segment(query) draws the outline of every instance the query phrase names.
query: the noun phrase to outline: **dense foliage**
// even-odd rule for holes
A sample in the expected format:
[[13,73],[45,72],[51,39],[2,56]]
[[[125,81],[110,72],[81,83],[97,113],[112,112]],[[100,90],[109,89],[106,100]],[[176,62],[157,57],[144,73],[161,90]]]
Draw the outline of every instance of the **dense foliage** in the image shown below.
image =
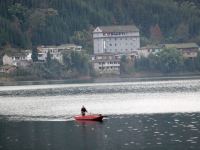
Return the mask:
[[[200,45],[200,4],[199,0],[0,0],[0,64],[2,64],[2,57],[5,51],[10,51],[5,47],[14,47],[16,51],[25,48],[33,48],[33,66],[27,69],[18,69],[14,76],[23,76],[50,79],[60,77],[65,78],[91,74],[93,70],[89,62],[87,55],[76,53],[64,54],[64,65],[54,60],[51,60],[49,55],[46,63],[37,63],[37,53],[34,48],[38,45],[56,45],[66,43],[74,43],[83,46],[87,53],[92,53],[92,32],[95,27],[101,25],[121,25],[134,24],[140,29],[141,37],[141,45],[162,43],[185,42],[196,42]],[[183,59],[176,50],[166,50],[154,55],[150,55],[149,58],[141,58],[134,64],[127,57],[122,57],[121,62],[121,74],[129,74],[137,70],[156,71],[167,73],[175,72],[183,70],[192,71],[200,71],[200,53],[196,59]]]
[[89,56],[83,53],[75,52],[70,52],[72,53],[68,53],[64,54],[63,58],[64,60],[64,64],[66,67],[66,68],[70,69],[75,76],[82,75],[90,75],[93,71],[90,63],[89,62]]
[[155,54],[151,54],[148,58],[144,57],[137,59],[134,67],[139,71],[148,71],[152,72],[155,71],[164,73],[168,73],[187,72],[191,72],[200,71],[200,53],[197,54],[199,55],[195,58],[183,58],[183,57],[179,50],[175,49],[171,48],[173,49],[164,49],[161,51]]
[[38,60],[38,52],[35,46],[32,50],[32,54],[31,57],[33,61],[33,62],[37,62]]
[[47,58],[46,62],[34,62],[31,67],[18,67],[16,71],[11,74],[6,75],[14,78],[18,80],[30,80],[49,79],[71,79],[77,77],[83,77],[94,76],[93,69],[89,61],[88,55],[78,52],[71,52],[64,54],[63,59],[64,63],[62,64],[57,61],[58,60],[52,59],[51,58],[49,51],[47,54]]
[[[86,31],[90,29],[91,26],[119,24],[135,24],[140,28],[143,39],[142,43],[145,44],[149,42],[172,42],[195,41],[200,43],[200,6],[198,0],[41,0],[0,0],[0,46],[7,44],[9,44],[15,47],[26,48],[36,45],[60,44],[72,41],[81,44],[87,48],[92,46],[90,42],[88,43],[90,37]],[[84,41],[85,35],[88,40]]]

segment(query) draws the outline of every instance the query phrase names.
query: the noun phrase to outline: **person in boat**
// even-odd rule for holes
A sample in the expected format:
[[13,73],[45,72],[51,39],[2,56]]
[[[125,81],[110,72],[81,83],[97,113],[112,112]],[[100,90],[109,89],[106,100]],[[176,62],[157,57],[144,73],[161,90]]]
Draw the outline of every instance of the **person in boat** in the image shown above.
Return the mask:
[[85,107],[83,106],[82,105],[81,112],[82,116],[85,116],[85,114],[87,111]]

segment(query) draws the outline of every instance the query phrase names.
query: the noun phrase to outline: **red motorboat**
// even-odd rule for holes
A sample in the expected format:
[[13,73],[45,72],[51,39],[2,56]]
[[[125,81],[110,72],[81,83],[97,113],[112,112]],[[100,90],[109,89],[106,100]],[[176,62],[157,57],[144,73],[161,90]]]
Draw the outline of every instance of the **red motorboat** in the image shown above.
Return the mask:
[[85,121],[83,120],[92,121],[102,121],[102,120],[104,116],[103,116],[100,114],[87,114],[89,115],[81,116],[83,115],[74,116],[75,120],[80,120]]

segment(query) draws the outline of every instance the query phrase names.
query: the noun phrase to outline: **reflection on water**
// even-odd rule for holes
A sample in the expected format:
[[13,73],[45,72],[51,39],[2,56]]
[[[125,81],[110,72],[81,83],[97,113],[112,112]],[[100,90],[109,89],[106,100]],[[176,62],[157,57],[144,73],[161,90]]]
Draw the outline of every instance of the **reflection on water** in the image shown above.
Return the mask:
[[100,114],[98,113],[103,113],[107,115],[132,114],[166,113],[189,112],[200,112],[200,103],[199,99],[200,95],[200,80],[180,80],[178,81],[159,81],[137,82],[92,84],[76,84],[46,85],[20,86],[8,86],[0,87],[0,115],[11,120],[58,120],[66,120],[75,115],[79,114],[81,105],[85,105],[90,112]]
[[[90,149],[101,150],[126,150],[141,149],[156,150],[160,149],[165,150],[184,150],[193,149],[197,150],[200,146],[199,144],[200,126],[199,122],[200,116],[200,85],[200,80],[182,80],[178,81],[157,81],[139,82],[84,84],[74,84],[40,85],[18,86],[6,86],[0,87],[0,150],[37,150],[52,150],[56,149],[63,150],[69,149],[78,150],[86,150]],[[88,111],[93,113],[106,115],[110,116],[101,123],[97,122],[77,122],[73,120],[73,116],[79,114],[81,105],[85,105]]]
[[177,81],[159,81],[137,82],[133,82],[111,83],[107,83],[79,84],[65,84],[49,85],[45,85],[13,86],[0,86],[0,96],[9,96],[7,97],[16,96],[21,96],[25,97],[34,96],[47,96],[68,95],[96,94],[115,93],[151,93],[172,92],[170,93],[179,92],[199,92],[200,88],[200,80],[189,80],[181,81],[183,80],[179,80]]
[[131,150],[135,149],[154,150],[162,149],[171,150],[178,150],[176,149],[187,150],[192,149],[197,150],[200,146],[199,142],[200,128],[199,124],[200,114],[196,113],[192,113],[190,114],[172,114],[138,115],[111,116],[102,122],[78,122],[74,121],[58,122],[12,122],[2,121],[0,124],[0,149],[13,150],[48,150],[55,149],[64,150],[68,149],[79,150],[89,150],[87,149],[104,150],[110,149],[117,150]]

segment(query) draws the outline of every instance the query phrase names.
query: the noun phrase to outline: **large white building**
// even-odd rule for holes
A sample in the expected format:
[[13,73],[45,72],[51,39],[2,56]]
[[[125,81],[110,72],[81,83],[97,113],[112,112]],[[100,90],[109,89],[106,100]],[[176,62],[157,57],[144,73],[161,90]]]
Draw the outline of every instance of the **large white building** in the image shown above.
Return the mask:
[[140,37],[139,30],[136,26],[132,25],[128,25],[124,26],[100,26],[96,28],[93,32],[94,51],[94,54],[109,53],[130,53],[139,49],[140,47]]

